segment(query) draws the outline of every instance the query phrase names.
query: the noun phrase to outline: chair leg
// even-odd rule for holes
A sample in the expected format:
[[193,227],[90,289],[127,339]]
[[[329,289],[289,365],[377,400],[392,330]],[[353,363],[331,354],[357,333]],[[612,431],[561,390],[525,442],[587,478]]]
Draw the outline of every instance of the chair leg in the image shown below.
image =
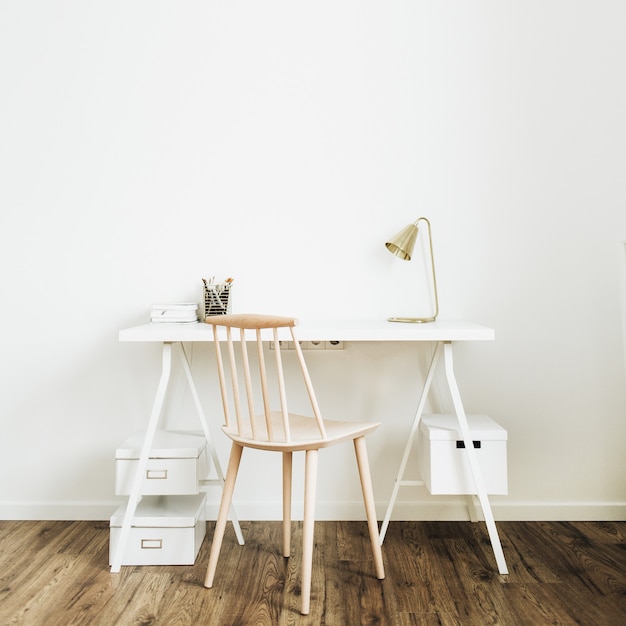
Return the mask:
[[231,504],[235,484],[243,450],[243,446],[233,443],[231,449],[219,511],[214,532],[205,581],[204,586],[208,588],[212,587],[216,568]]
[[367,451],[365,437],[354,438],[354,444],[363,496],[374,560],[377,579],[384,579],[385,576],[376,513]]
[[315,505],[318,458],[318,450],[315,449],[306,451],[305,463],[305,490],[303,536],[302,571],[301,595],[302,601],[301,613],[304,615],[308,614],[310,610],[310,601],[314,535]]
[[291,551],[291,509],[292,487],[292,464],[293,452],[283,452],[283,557],[290,557]]

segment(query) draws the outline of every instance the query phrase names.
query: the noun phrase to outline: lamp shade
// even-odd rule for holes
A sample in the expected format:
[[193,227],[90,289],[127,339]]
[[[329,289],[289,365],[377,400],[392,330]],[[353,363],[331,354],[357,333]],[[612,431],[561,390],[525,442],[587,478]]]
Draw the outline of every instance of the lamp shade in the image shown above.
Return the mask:
[[388,250],[400,259],[410,261],[418,233],[418,228],[416,224],[412,223],[404,228],[389,241],[385,244]]

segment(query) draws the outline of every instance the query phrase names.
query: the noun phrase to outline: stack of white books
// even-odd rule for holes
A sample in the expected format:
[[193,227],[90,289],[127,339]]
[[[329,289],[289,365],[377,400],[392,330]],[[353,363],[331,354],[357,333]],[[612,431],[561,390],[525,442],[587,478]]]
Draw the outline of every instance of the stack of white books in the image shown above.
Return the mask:
[[198,303],[175,303],[173,304],[156,304],[151,307],[151,323],[196,323],[198,320]]

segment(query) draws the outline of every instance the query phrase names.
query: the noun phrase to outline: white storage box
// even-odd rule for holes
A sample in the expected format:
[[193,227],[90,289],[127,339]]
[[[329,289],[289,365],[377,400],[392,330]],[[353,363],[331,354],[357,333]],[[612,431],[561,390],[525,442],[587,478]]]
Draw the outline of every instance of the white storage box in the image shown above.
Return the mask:
[[[206,493],[185,496],[148,496],[143,498],[138,505],[122,560],[122,565],[190,565],[194,563],[206,533]],[[111,563],[121,535],[121,528],[126,508],[126,503],[118,508],[110,519],[109,563]]]
[[[141,495],[186,495],[199,493],[199,481],[207,477],[209,469],[205,437],[197,433],[177,431],[156,430],[155,436],[141,490]],[[136,432],[116,450],[116,477],[115,494],[120,495],[129,495],[131,490],[138,464],[145,433]]]
[[[438,415],[424,415],[421,420],[418,438],[418,464],[421,477],[431,494],[477,494],[456,415],[440,414]],[[507,467],[507,431],[486,415],[467,415],[474,449],[488,494],[503,495],[508,494]]]

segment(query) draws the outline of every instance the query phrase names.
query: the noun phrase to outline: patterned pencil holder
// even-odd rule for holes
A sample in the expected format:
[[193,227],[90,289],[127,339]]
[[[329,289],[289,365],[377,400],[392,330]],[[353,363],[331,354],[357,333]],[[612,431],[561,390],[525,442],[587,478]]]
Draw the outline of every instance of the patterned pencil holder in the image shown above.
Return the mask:
[[214,284],[204,283],[204,309],[205,317],[215,315],[223,315],[231,312],[231,298],[230,300],[231,287],[231,283],[224,283]]

